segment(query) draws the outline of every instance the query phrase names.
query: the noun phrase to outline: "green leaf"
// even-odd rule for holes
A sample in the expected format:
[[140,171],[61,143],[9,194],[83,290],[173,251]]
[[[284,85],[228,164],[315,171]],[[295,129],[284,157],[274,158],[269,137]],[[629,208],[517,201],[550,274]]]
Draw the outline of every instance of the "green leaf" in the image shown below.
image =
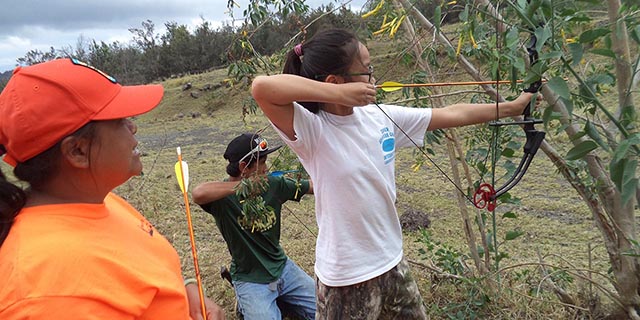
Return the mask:
[[525,14],[528,19],[532,21],[534,20],[534,15],[542,3],[542,1],[540,0],[529,0],[528,2],[527,0],[527,5],[525,8]]
[[596,149],[598,146],[594,141],[590,140],[587,140],[580,143],[574,147],[569,151],[565,157],[568,160],[575,160],[580,159],[585,156],[585,155],[591,151]]
[[589,121],[588,120],[585,124],[585,128],[584,130],[587,135],[591,138],[602,148],[607,151],[609,151],[609,148],[607,144],[605,144],[599,132],[593,124]]
[[508,192],[498,198],[499,201],[504,204],[509,204],[520,205],[521,203],[521,199],[516,197],[514,197]]
[[573,22],[578,23],[583,22],[581,23],[589,22],[593,20],[589,17],[584,15],[577,15],[572,16],[567,19],[566,18],[564,19],[568,22]]
[[[520,59],[516,59],[513,63],[512,61],[512,67],[508,69],[510,69],[510,74],[509,78],[511,81],[510,85],[515,87],[516,83],[516,79],[518,79],[518,69],[521,70],[519,71],[524,71],[524,65],[524,60]],[[519,62],[517,66],[516,65],[515,61]],[[523,69],[519,69],[522,67]]]
[[640,132],[631,135],[626,138],[627,139],[622,140],[614,152],[614,156],[612,162],[617,162],[626,157],[629,149],[632,145],[636,145],[640,144]]
[[630,34],[632,39],[637,43],[640,44],[640,24],[633,29],[632,30]]
[[613,58],[615,59],[616,57],[615,53],[612,50],[608,49],[594,49],[590,50],[590,52],[595,54],[604,56],[608,57]]
[[587,134],[586,131],[582,130],[584,131],[579,131],[575,133],[575,134],[570,137],[572,142],[579,139],[583,137]]
[[512,28],[507,32],[506,37],[506,47],[509,48],[516,48],[518,44],[520,39],[518,31],[518,28]]
[[602,28],[596,28],[598,29],[594,29],[588,30],[582,33],[579,38],[579,42],[582,43],[588,43],[592,42],[598,38],[601,37],[610,33],[610,30]]
[[465,8],[463,11],[462,10],[458,16],[461,22],[465,22],[468,21],[469,13],[469,5],[467,4],[466,3]]
[[612,181],[615,183],[616,187],[620,193],[622,202],[626,205],[629,201],[635,197],[635,193],[638,186],[638,178],[635,177],[635,173],[637,168],[638,162],[636,159],[630,160],[626,158],[617,161],[611,161],[609,170]]
[[621,109],[620,115],[619,117],[621,125],[622,125],[626,127],[630,125],[635,121],[636,121],[636,112],[633,105],[627,105]]
[[592,84],[603,84],[612,85],[615,83],[615,79],[612,74],[604,73],[600,73],[588,78],[588,82]]
[[620,190],[622,189],[622,184],[624,173],[625,167],[627,160],[628,159],[621,159],[623,160],[617,161],[612,160],[609,165],[610,176],[612,180],[615,184],[619,191]]
[[434,12],[434,17],[433,19],[436,29],[438,29],[442,26],[440,25],[441,21],[441,6],[436,6]]
[[508,231],[505,236],[505,239],[506,241],[513,240],[523,235],[524,233],[521,231],[515,230],[513,231]]
[[552,32],[549,26],[551,25],[545,25],[544,27],[540,27],[536,28],[535,33],[537,40],[536,45],[536,49],[538,52],[542,51],[542,47],[546,42],[552,36]]
[[568,45],[570,53],[571,51],[572,61],[572,65],[577,65],[581,60],[583,56],[583,48],[582,44],[578,43],[572,43],[568,44]]
[[554,113],[552,109],[553,108],[546,108],[543,110],[542,117],[545,124],[549,123],[553,118],[554,120]]
[[569,113],[572,117],[574,108],[574,104],[573,100],[569,99],[565,99],[561,98],[561,99],[564,103],[568,113]]
[[513,157],[515,153],[515,150],[510,148],[507,148],[502,151],[501,155],[509,158]]
[[522,145],[523,144],[512,140],[506,144],[506,148],[515,149],[519,149]]
[[510,211],[505,213],[504,213],[502,217],[503,218],[511,218],[513,219],[517,218],[516,214],[514,212]]
[[566,99],[570,99],[570,91],[568,86],[566,82],[563,78],[559,77],[552,77],[547,83],[548,86],[557,94],[562,97]]
[[544,53],[540,55],[539,59],[542,60],[546,60],[562,58],[563,54],[561,51],[552,51],[550,52]]

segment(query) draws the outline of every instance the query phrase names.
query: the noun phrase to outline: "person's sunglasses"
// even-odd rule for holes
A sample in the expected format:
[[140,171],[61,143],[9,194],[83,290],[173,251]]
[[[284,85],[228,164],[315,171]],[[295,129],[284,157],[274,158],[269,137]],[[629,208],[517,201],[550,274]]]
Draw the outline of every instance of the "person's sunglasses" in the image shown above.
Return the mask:
[[264,139],[262,139],[257,145],[257,146],[250,151],[237,162],[241,162],[244,160],[248,157],[252,156],[254,153],[259,152],[266,151],[268,148],[268,144],[266,140]]
[[[342,74],[338,74],[338,76],[368,76],[368,82],[371,82],[372,76],[374,72],[374,68],[373,65],[369,65],[368,68],[368,72],[356,73],[350,73]],[[321,79],[326,77],[329,75],[318,75],[314,77],[317,79]]]

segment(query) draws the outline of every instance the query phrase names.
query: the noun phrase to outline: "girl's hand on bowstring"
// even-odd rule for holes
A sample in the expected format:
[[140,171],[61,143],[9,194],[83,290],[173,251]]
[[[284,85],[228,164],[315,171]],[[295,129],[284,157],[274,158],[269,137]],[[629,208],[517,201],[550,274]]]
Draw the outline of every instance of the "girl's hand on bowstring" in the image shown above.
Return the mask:
[[338,103],[342,105],[351,106],[365,106],[372,103],[376,102],[376,92],[375,87],[372,83],[356,82],[351,82],[347,83],[339,84],[340,91],[340,95]]

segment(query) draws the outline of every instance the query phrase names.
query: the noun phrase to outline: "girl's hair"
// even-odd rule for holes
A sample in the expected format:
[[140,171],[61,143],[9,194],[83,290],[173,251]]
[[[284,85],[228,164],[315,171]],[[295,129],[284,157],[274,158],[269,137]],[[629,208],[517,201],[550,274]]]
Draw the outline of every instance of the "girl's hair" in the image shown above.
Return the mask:
[[[51,179],[58,169],[58,164],[61,157],[61,141],[34,157],[23,162],[18,163],[14,169],[14,175],[20,180],[27,182],[31,189],[38,189]],[[7,181],[4,175],[0,172],[1,177],[0,182],[0,247],[7,236],[16,216],[26,203],[27,197],[27,193],[19,187]],[[87,124],[69,136],[88,139],[92,142],[96,135],[95,120]]]
[[[298,45],[288,52],[286,61],[284,67],[283,73],[288,74],[293,74],[320,81],[324,81],[327,75],[336,75],[348,73],[353,61],[358,58],[359,41],[354,34],[342,29],[325,29],[318,32],[303,44]],[[320,103],[316,102],[300,102],[301,105],[313,113],[317,113],[320,109]]]

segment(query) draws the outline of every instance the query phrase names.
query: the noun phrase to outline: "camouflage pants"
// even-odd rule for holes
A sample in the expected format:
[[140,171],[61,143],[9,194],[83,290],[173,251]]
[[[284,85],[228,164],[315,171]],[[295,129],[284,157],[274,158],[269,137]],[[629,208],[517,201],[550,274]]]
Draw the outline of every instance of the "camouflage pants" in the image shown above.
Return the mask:
[[408,264],[404,258],[399,264],[388,272],[370,280],[350,286],[340,287],[330,287],[323,284],[316,278],[316,291],[317,295],[316,308],[316,319],[327,320],[358,319],[400,319],[405,320],[414,319],[418,320],[427,319],[426,309],[416,283],[411,275]]

